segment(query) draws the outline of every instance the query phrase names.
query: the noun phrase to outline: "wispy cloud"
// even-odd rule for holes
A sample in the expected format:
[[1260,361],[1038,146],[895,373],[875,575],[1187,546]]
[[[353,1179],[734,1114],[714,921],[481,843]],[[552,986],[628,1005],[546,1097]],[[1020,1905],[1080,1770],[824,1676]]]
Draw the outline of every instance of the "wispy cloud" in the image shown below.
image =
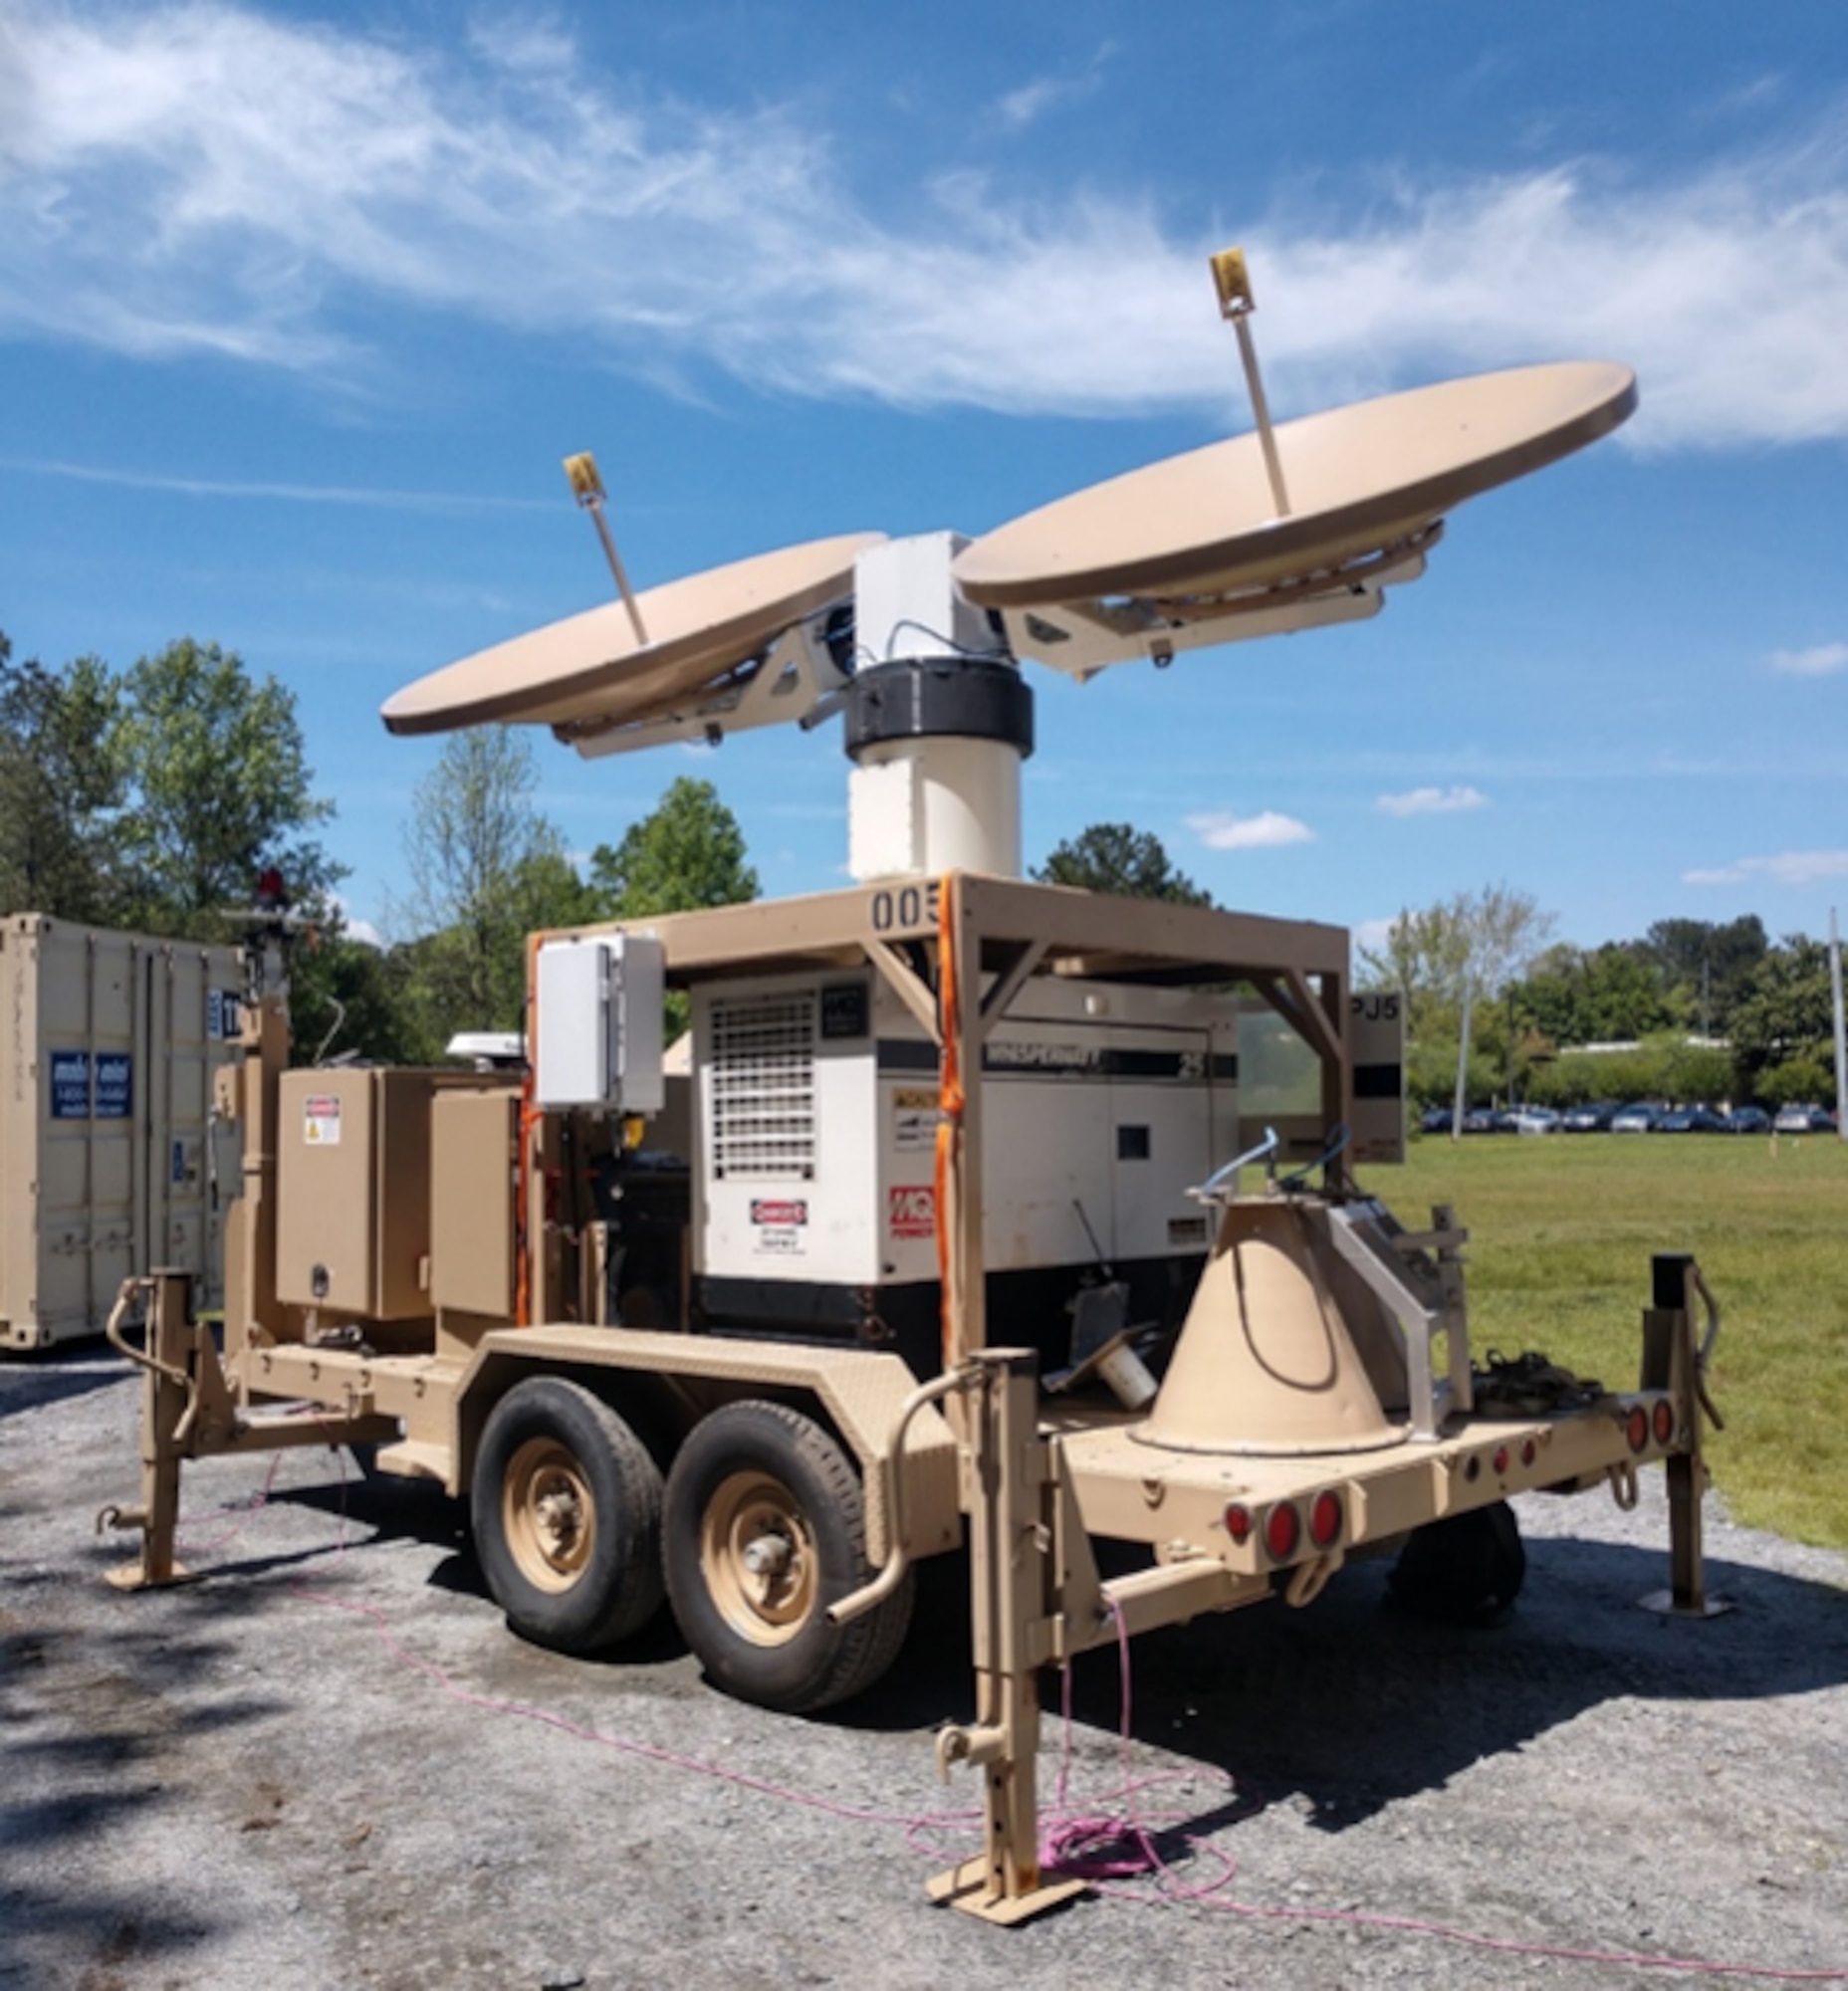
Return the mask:
[[1397,817],[1450,813],[1473,810],[1488,806],[1488,797],[1473,785],[1455,785],[1448,788],[1425,786],[1394,794],[1382,794],[1377,798],[1376,807],[1384,813]]
[[1385,947],[1397,922],[1396,918],[1389,917],[1364,920],[1351,928],[1350,937],[1354,948],[1376,953]]
[[1278,847],[1313,840],[1314,833],[1306,824],[1285,814],[1269,810],[1250,817],[1240,818],[1226,812],[1206,812],[1189,815],[1185,820],[1207,848],[1229,850]]
[[0,457],[0,469],[99,485],[215,499],[256,500],[452,514],[472,512],[557,511],[556,504],[492,495],[451,494],[377,488],[321,486],[268,482],[192,478],[55,461]]
[[[204,352],[338,376],[366,356],[385,304],[453,314],[536,337],[561,332],[653,378],[726,372],[758,388],[898,403],[1103,414],[1186,406],[1225,415],[1234,367],[1204,290],[1203,258],[1227,230],[1223,215],[1176,227],[1148,193],[1081,194],[1047,205],[973,173],[940,177],[897,226],[797,110],[700,109],[595,69],[561,31],[481,33],[440,49],[257,12],[220,0],[150,0],[133,7],[13,0],[0,155],[0,333],[82,341],[150,358]],[[1848,435],[1848,111],[1668,181],[1614,159],[1572,159],[1520,174],[1421,184],[1350,174],[1342,208],[1240,213],[1233,222],[1264,275],[1266,368],[1276,404],[1297,409],[1439,373],[1578,351],[1630,359],[1647,383],[1640,445],[1734,445]],[[1056,80],[1023,85],[1015,114],[1031,122],[1062,87]]]
[[1821,850],[1746,857],[1721,868],[1689,870],[1683,873],[1683,883],[1699,886],[1736,885],[1762,880],[1789,886],[1801,886],[1848,875],[1848,850]]
[[1778,650],[1771,653],[1767,661],[1773,672],[1794,676],[1817,677],[1831,675],[1848,669],[1848,642],[1832,642],[1800,650]]
[[996,107],[1004,123],[1018,130],[1026,128],[1050,111],[1091,97],[1101,85],[1104,67],[1114,47],[1107,41],[1081,71],[1038,78],[1003,96]]

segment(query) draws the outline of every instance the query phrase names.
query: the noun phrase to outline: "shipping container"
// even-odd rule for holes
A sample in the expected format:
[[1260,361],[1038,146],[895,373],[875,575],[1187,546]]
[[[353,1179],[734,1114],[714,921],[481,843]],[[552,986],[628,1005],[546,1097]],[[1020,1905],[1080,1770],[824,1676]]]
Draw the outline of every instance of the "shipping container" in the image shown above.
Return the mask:
[[89,928],[33,913],[0,919],[0,1351],[31,1350],[101,1332],[123,1278],[161,1266],[192,1272],[202,1308],[222,1303],[224,1213],[240,1189],[241,1149],[238,1124],[212,1118],[214,1071],[237,1060],[242,968],[237,950]]

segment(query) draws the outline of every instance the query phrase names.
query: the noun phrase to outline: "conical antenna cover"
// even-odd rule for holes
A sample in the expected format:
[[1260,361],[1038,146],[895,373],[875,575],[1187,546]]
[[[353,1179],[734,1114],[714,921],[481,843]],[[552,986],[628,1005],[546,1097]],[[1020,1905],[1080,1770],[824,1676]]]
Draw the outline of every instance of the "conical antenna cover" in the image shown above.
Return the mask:
[[1401,1441],[1404,1430],[1388,1421],[1339,1310],[1302,1210],[1285,1201],[1258,1200],[1230,1204],[1154,1407],[1132,1436],[1141,1441],[1187,1451],[1283,1455],[1375,1449]]

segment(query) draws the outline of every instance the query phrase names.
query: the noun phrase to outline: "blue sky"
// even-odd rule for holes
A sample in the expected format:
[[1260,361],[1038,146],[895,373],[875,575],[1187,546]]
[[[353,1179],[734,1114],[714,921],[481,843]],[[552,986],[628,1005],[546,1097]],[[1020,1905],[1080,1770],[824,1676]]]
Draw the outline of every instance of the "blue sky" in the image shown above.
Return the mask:
[[[409,795],[439,744],[389,739],[376,716],[389,692],[451,659],[606,598],[609,580],[558,466],[573,450],[596,450],[628,570],[638,585],[836,531],[984,531],[1062,492],[1250,426],[1234,344],[1216,313],[1205,257],[1236,240],[1252,257],[1267,382],[1279,417],[1461,373],[1548,358],[1617,357],[1638,369],[1643,408],[1614,440],[1458,512],[1426,577],[1368,623],[1112,671],[1082,689],[1037,671],[1039,746],[1025,783],[1029,860],[1094,820],[1132,819],[1226,904],[1358,926],[1492,880],[1529,891],[1585,944],[1680,914],[1819,933],[1848,890],[1848,9],[1822,0],[1634,5],[1102,4],[502,6],[375,0],[363,6],[0,3],[0,623],[22,655],[131,659],[183,633],[218,640],[294,688],[355,918],[388,927]],[[842,881],[845,770],[833,728],[584,763],[539,734],[545,806],[576,851],[616,836],[682,772],[717,782],[773,895]]]

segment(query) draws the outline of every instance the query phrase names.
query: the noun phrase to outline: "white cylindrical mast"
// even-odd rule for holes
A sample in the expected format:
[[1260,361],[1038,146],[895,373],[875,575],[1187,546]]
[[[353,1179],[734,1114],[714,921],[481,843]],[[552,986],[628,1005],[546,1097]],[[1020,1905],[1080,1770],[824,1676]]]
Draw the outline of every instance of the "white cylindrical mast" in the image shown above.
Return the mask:
[[849,778],[849,869],[856,882],[966,870],[1007,877],[1022,875],[1021,764],[1033,747],[1033,694],[984,613],[963,600],[950,573],[951,560],[963,542],[955,535],[939,534],[893,542],[862,553],[856,563],[856,642],[860,662],[846,693],[845,749],[853,765]]

